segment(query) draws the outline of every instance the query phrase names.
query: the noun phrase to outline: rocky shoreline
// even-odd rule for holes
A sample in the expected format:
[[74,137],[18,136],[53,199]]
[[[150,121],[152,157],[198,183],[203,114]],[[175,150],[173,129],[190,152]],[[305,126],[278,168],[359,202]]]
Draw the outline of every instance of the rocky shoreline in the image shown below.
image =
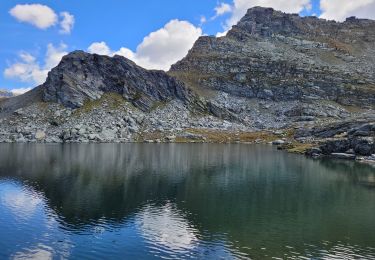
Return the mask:
[[293,128],[267,129],[262,130],[231,122],[209,115],[198,114],[194,115],[182,105],[177,102],[164,105],[151,112],[145,113],[126,102],[119,96],[112,94],[101,100],[79,109],[69,109],[57,104],[50,104],[42,103],[16,110],[11,116],[0,119],[1,126],[0,143],[141,143],[223,143],[268,144],[277,146],[279,150],[302,154],[314,158],[328,157],[338,159],[354,160],[371,163],[375,163],[375,120],[368,117],[361,119],[349,120],[345,122],[340,121],[322,126],[297,126]]
[[323,127],[316,127],[308,129],[300,129],[294,133],[294,138],[295,142],[285,143],[280,144],[279,149],[302,153],[309,157],[317,158],[326,157],[338,159],[354,160],[366,162],[375,162],[375,120],[370,123],[365,123],[361,121],[356,121],[352,122],[343,122]]

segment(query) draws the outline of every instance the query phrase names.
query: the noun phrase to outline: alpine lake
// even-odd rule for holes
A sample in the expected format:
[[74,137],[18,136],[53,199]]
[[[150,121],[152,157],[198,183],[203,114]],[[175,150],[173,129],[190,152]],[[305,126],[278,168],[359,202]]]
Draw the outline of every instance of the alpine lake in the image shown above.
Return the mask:
[[375,259],[375,167],[357,162],[327,159],[312,159],[279,151],[268,145],[222,144],[75,144],[59,145],[37,144],[0,144],[0,259]]

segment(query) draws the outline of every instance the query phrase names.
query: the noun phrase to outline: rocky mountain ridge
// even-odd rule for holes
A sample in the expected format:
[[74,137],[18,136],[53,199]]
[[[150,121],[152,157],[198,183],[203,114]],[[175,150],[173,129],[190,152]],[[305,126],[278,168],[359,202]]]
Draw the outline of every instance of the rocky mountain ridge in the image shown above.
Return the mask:
[[121,56],[115,55],[113,58],[94,54],[90,54],[80,51],[75,51],[64,57],[58,66],[49,73],[47,80],[43,85],[44,96],[43,97],[44,101],[59,103],[66,107],[75,108],[82,107],[85,101],[99,99],[103,94],[108,92],[121,94],[125,100],[129,101],[136,107],[144,111],[149,111],[158,102],[166,102],[176,98],[184,102],[188,103],[192,97],[192,93],[184,85],[184,84],[169,76],[164,71],[148,71],[138,66],[133,62]]
[[281,101],[297,100],[302,101],[311,101],[319,99],[333,101],[343,105],[351,105],[374,109],[375,99],[375,21],[352,18],[343,23],[319,19],[315,17],[301,17],[297,15],[282,13],[269,8],[260,8],[256,7],[249,10],[243,19],[228,32],[227,36],[219,38],[207,36],[202,37],[198,40],[185,58],[172,66],[171,74],[199,89],[219,90],[235,96]]
[[[64,56],[58,66],[54,68],[49,72],[46,82],[32,90],[38,92],[39,97],[34,101],[41,101],[60,104],[65,107],[75,109],[83,106],[85,102],[100,99],[104,93],[116,93],[122,96],[125,100],[130,102],[136,107],[144,111],[148,111],[159,102],[167,102],[174,99],[178,99],[187,104],[195,98],[193,93],[185,87],[183,83],[168,75],[162,71],[148,71],[138,66],[133,62],[119,55],[112,57],[86,53],[82,51],[75,51],[65,56]],[[20,108],[21,104],[14,107],[14,102],[9,101],[3,104],[3,111],[9,110],[10,111]],[[28,93],[16,99],[21,102],[31,93]]]
[[242,20],[228,32],[227,36],[218,38],[210,36],[200,37],[186,57],[172,66],[169,72],[145,70],[126,58],[119,56],[110,57],[76,51],[65,56],[57,67],[50,72],[45,83],[23,95],[0,101],[0,142],[67,142],[198,141],[248,142],[270,141],[270,137],[297,140],[301,143],[314,143],[317,137],[308,129],[327,128],[347,122],[353,129],[374,121],[375,99],[375,21],[351,18],[342,23],[284,13],[268,8],[255,7],[249,10]]

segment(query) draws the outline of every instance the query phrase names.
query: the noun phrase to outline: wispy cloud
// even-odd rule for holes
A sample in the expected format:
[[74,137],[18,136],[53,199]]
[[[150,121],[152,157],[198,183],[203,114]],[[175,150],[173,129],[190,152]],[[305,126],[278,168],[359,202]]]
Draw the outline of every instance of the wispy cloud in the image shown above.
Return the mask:
[[16,96],[21,95],[31,90],[32,88],[30,87],[28,88],[20,88],[12,89],[10,92],[14,95]]
[[60,28],[59,32],[63,34],[70,34],[75,22],[75,17],[70,13],[65,11],[60,13],[61,20],[53,9],[48,6],[40,4],[18,4],[9,11],[10,15],[17,19],[18,21],[30,24],[40,29],[46,29],[59,24]]
[[60,28],[60,33],[65,34],[70,34],[75,22],[75,19],[73,15],[68,12],[61,12],[60,15],[62,18],[62,19],[60,23],[61,30]]
[[21,81],[39,85],[40,84],[44,83],[45,80],[49,71],[58,64],[63,56],[67,54],[66,50],[67,46],[65,44],[61,44],[56,47],[52,44],[48,44],[43,66],[39,64],[34,56],[29,53],[25,52],[21,52],[19,55],[19,59],[14,63],[8,66],[4,71],[4,77],[11,79],[16,79]]

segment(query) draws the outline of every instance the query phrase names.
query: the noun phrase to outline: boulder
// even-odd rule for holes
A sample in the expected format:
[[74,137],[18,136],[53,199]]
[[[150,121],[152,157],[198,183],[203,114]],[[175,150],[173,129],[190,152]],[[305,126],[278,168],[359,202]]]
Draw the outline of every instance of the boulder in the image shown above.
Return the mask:
[[337,159],[355,160],[356,159],[356,155],[352,154],[342,153],[332,153],[330,156]]
[[374,153],[375,153],[375,145],[374,138],[372,137],[356,137],[351,140],[351,145],[353,148],[355,153],[359,155],[365,156],[369,156]]
[[281,140],[276,140],[271,143],[274,145],[282,145],[286,143],[285,141],[280,139]]
[[318,147],[312,147],[314,148],[310,148],[306,150],[305,154],[308,156],[316,156],[322,154],[322,150]]
[[375,124],[373,123],[368,123],[370,124],[366,124],[362,125],[359,127],[352,129],[348,132],[348,134],[355,137],[359,137],[374,136],[375,134]]
[[35,134],[35,138],[37,141],[41,141],[45,139],[46,138],[46,134],[45,132],[41,130],[37,130]]
[[113,141],[117,136],[116,132],[117,132],[116,130],[112,129],[105,128],[105,130],[104,128],[100,135],[101,139],[105,141]]
[[175,141],[176,137],[177,136],[172,135],[171,136],[167,136],[166,139],[168,142],[172,142]]
[[333,153],[344,153],[351,148],[351,145],[349,140],[345,139],[341,140],[332,140],[325,142],[322,146],[321,144],[320,149],[324,155],[329,155]]

